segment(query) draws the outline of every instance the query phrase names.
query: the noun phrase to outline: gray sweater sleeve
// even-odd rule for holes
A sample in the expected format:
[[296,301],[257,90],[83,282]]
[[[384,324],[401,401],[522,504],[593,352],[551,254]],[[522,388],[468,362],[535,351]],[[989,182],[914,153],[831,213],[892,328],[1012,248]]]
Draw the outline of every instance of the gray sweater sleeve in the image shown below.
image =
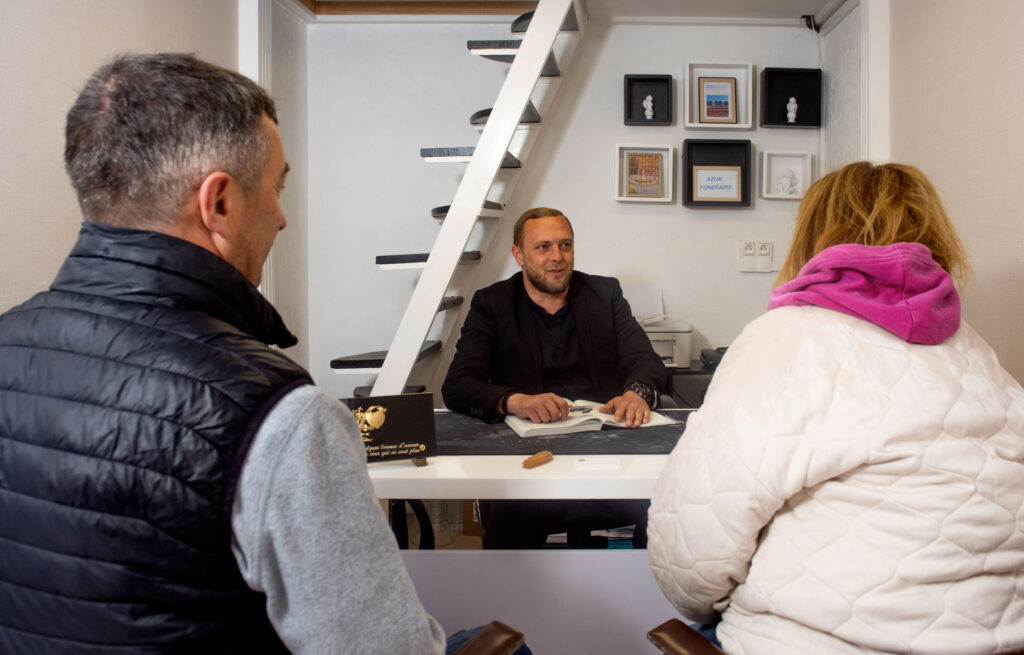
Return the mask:
[[232,513],[233,552],[244,579],[251,588],[266,595],[268,617],[286,646],[294,654],[348,654],[445,653],[445,638],[440,624],[425,612],[415,592],[366,471],[365,452],[356,423],[348,409],[313,386],[305,386],[287,394],[269,414],[256,435],[241,474]]

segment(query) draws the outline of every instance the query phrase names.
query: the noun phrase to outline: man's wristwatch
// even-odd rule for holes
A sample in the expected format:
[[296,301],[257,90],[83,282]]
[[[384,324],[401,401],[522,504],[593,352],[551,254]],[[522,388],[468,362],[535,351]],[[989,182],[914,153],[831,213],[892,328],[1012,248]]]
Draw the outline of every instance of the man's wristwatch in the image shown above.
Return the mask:
[[657,392],[648,385],[640,381],[632,381],[623,391],[632,391],[645,400],[649,408],[654,408],[657,400]]

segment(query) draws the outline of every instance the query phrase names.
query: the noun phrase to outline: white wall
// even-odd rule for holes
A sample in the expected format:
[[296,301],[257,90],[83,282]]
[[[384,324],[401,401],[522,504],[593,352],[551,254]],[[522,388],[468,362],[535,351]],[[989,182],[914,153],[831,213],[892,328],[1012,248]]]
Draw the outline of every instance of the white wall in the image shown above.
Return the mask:
[[833,26],[829,26],[822,39],[824,64],[826,71],[823,81],[823,118],[822,165],[819,170],[819,174],[834,170],[845,164],[863,159],[862,142],[862,63],[861,50],[862,30],[859,6]]
[[967,3],[951,0],[896,0],[891,8],[892,159],[918,166],[933,181],[966,246],[976,273],[975,284],[962,295],[965,318],[993,345],[1003,364],[1020,382],[1024,377],[1024,187],[1021,182],[1024,123],[1020,119],[1024,96],[1024,4],[1016,0],[983,0]]
[[351,395],[353,385],[368,383],[371,378],[333,375],[328,362],[335,357],[388,348],[416,281],[416,271],[380,271],[373,262],[376,255],[430,251],[438,229],[429,209],[451,203],[463,165],[424,163],[418,155],[421,147],[474,145],[478,134],[468,123],[474,111],[492,106],[508,66],[469,55],[465,44],[468,39],[508,37],[508,23],[458,24],[325,24],[311,25],[309,33],[309,157],[309,295],[310,369],[317,382],[339,397]]
[[294,360],[307,368],[309,363],[308,245],[309,239],[307,214],[310,192],[308,185],[308,156],[307,25],[309,18],[304,9],[287,0],[272,2],[270,39],[272,52],[269,90],[275,101],[282,140],[290,169],[281,201],[289,225],[276,239],[271,258],[272,273],[271,277],[272,293],[268,293],[289,328],[299,338],[299,343],[285,352]]
[[87,2],[2,0],[0,27],[0,78],[3,82],[3,99],[0,105],[0,228],[3,234],[0,247],[0,312],[47,288],[76,237],[81,219],[78,205],[63,168],[64,125],[66,112],[90,74],[112,55],[129,51],[188,51],[222,66],[235,67],[237,59],[237,12],[235,0],[177,0],[173,2],[139,2],[135,0],[91,0]]
[[[674,146],[678,158],[683,138],[750,139],[756,160],[761,149],[818,152],[819,131],[778,129],[726,130],[685,130],[681,113],[686,61],[752,62],[756,73],[763,67],[818,67],[816,36],[802,27],[748,27],[592,24],[559,91],[558,103],[543,119],[543,137],[535,147],[497,234],[491,257],[480,265],[480,285],[508,276],[515,268],[508,251],[513,218],[530,206],[545,205],[561,208],[573,221],[577,238],[577,269],[619,277],[623,283],[651,283],[663,286],[666,309],[674,318],[692,323],[695,349],[728,344],[747,322],[765,310],[774,274],[738,273],[736,249],[740,239],[774,240],[779,264],[787,248],[796,208],[794,201],[754,199],[746,209],[689,209],[680,204],[681,159],[677,161],[673,204],[619,203],[613,200],[616,144],[665,144]],[[419,147],[473,145],[477,133],[467,125],[470,113],[492,105],[507,66],[472,58],[466,51],[465,40],[508,36],[508,25],[432,24],[316,24],[310,30],[310,366],[316,381],[338,395],[348,395],[359,379],[331,374],[327,364],[332,357],[387,348],[415,281],[414,272],[378,271],[372,263],[375,254],[429,251],[438,228],[428,214],[430,207],[450,202],[462,166],[424,163],[418,159]],[[674,125],[666,127],[623,126],[623,75],[639,73],[671,74],[675,80]],[[758,180],[759,166],[753,166],[752,180]]]

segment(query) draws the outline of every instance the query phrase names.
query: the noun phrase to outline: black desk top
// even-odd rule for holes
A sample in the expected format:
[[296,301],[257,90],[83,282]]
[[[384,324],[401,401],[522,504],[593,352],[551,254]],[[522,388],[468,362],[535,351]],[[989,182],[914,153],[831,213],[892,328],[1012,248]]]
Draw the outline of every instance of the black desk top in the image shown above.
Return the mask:
[[675,375],[712,375],[716,369],[705,367],[701,359],[691,360],[690,367],[686,368],[675,366],[670,366],[666,368],[670,376]]
[[529,455],[546,449],[555,454],[595,455],[600,454],[667,454],[672,450],[684,430],[686,418],[691,410],[675,410],[663,409],[658,412],[677,420],[680,424],[634,429],[605,427],[599,431],[561,435],[521,438],[504,423],[488,423],[470,416],[448,411],[435,411],[435,427],[439,455]]

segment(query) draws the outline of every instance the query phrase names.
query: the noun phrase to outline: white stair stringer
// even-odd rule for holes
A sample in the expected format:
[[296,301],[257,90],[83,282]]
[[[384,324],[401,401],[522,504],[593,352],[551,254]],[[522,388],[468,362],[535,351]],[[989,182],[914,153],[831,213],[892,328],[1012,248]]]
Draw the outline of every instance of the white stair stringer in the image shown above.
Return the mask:
[[572,6],[578,19],[583,18],[576,0],[540,0],[497,97],[493,108],[470,160],[411,297],[373,387],[372,395],[401,394],[436,315],[438,304],[445,294],[476,221],[480,208],[486,199],[519,124],[520,119],[554,45],[564,19]]

